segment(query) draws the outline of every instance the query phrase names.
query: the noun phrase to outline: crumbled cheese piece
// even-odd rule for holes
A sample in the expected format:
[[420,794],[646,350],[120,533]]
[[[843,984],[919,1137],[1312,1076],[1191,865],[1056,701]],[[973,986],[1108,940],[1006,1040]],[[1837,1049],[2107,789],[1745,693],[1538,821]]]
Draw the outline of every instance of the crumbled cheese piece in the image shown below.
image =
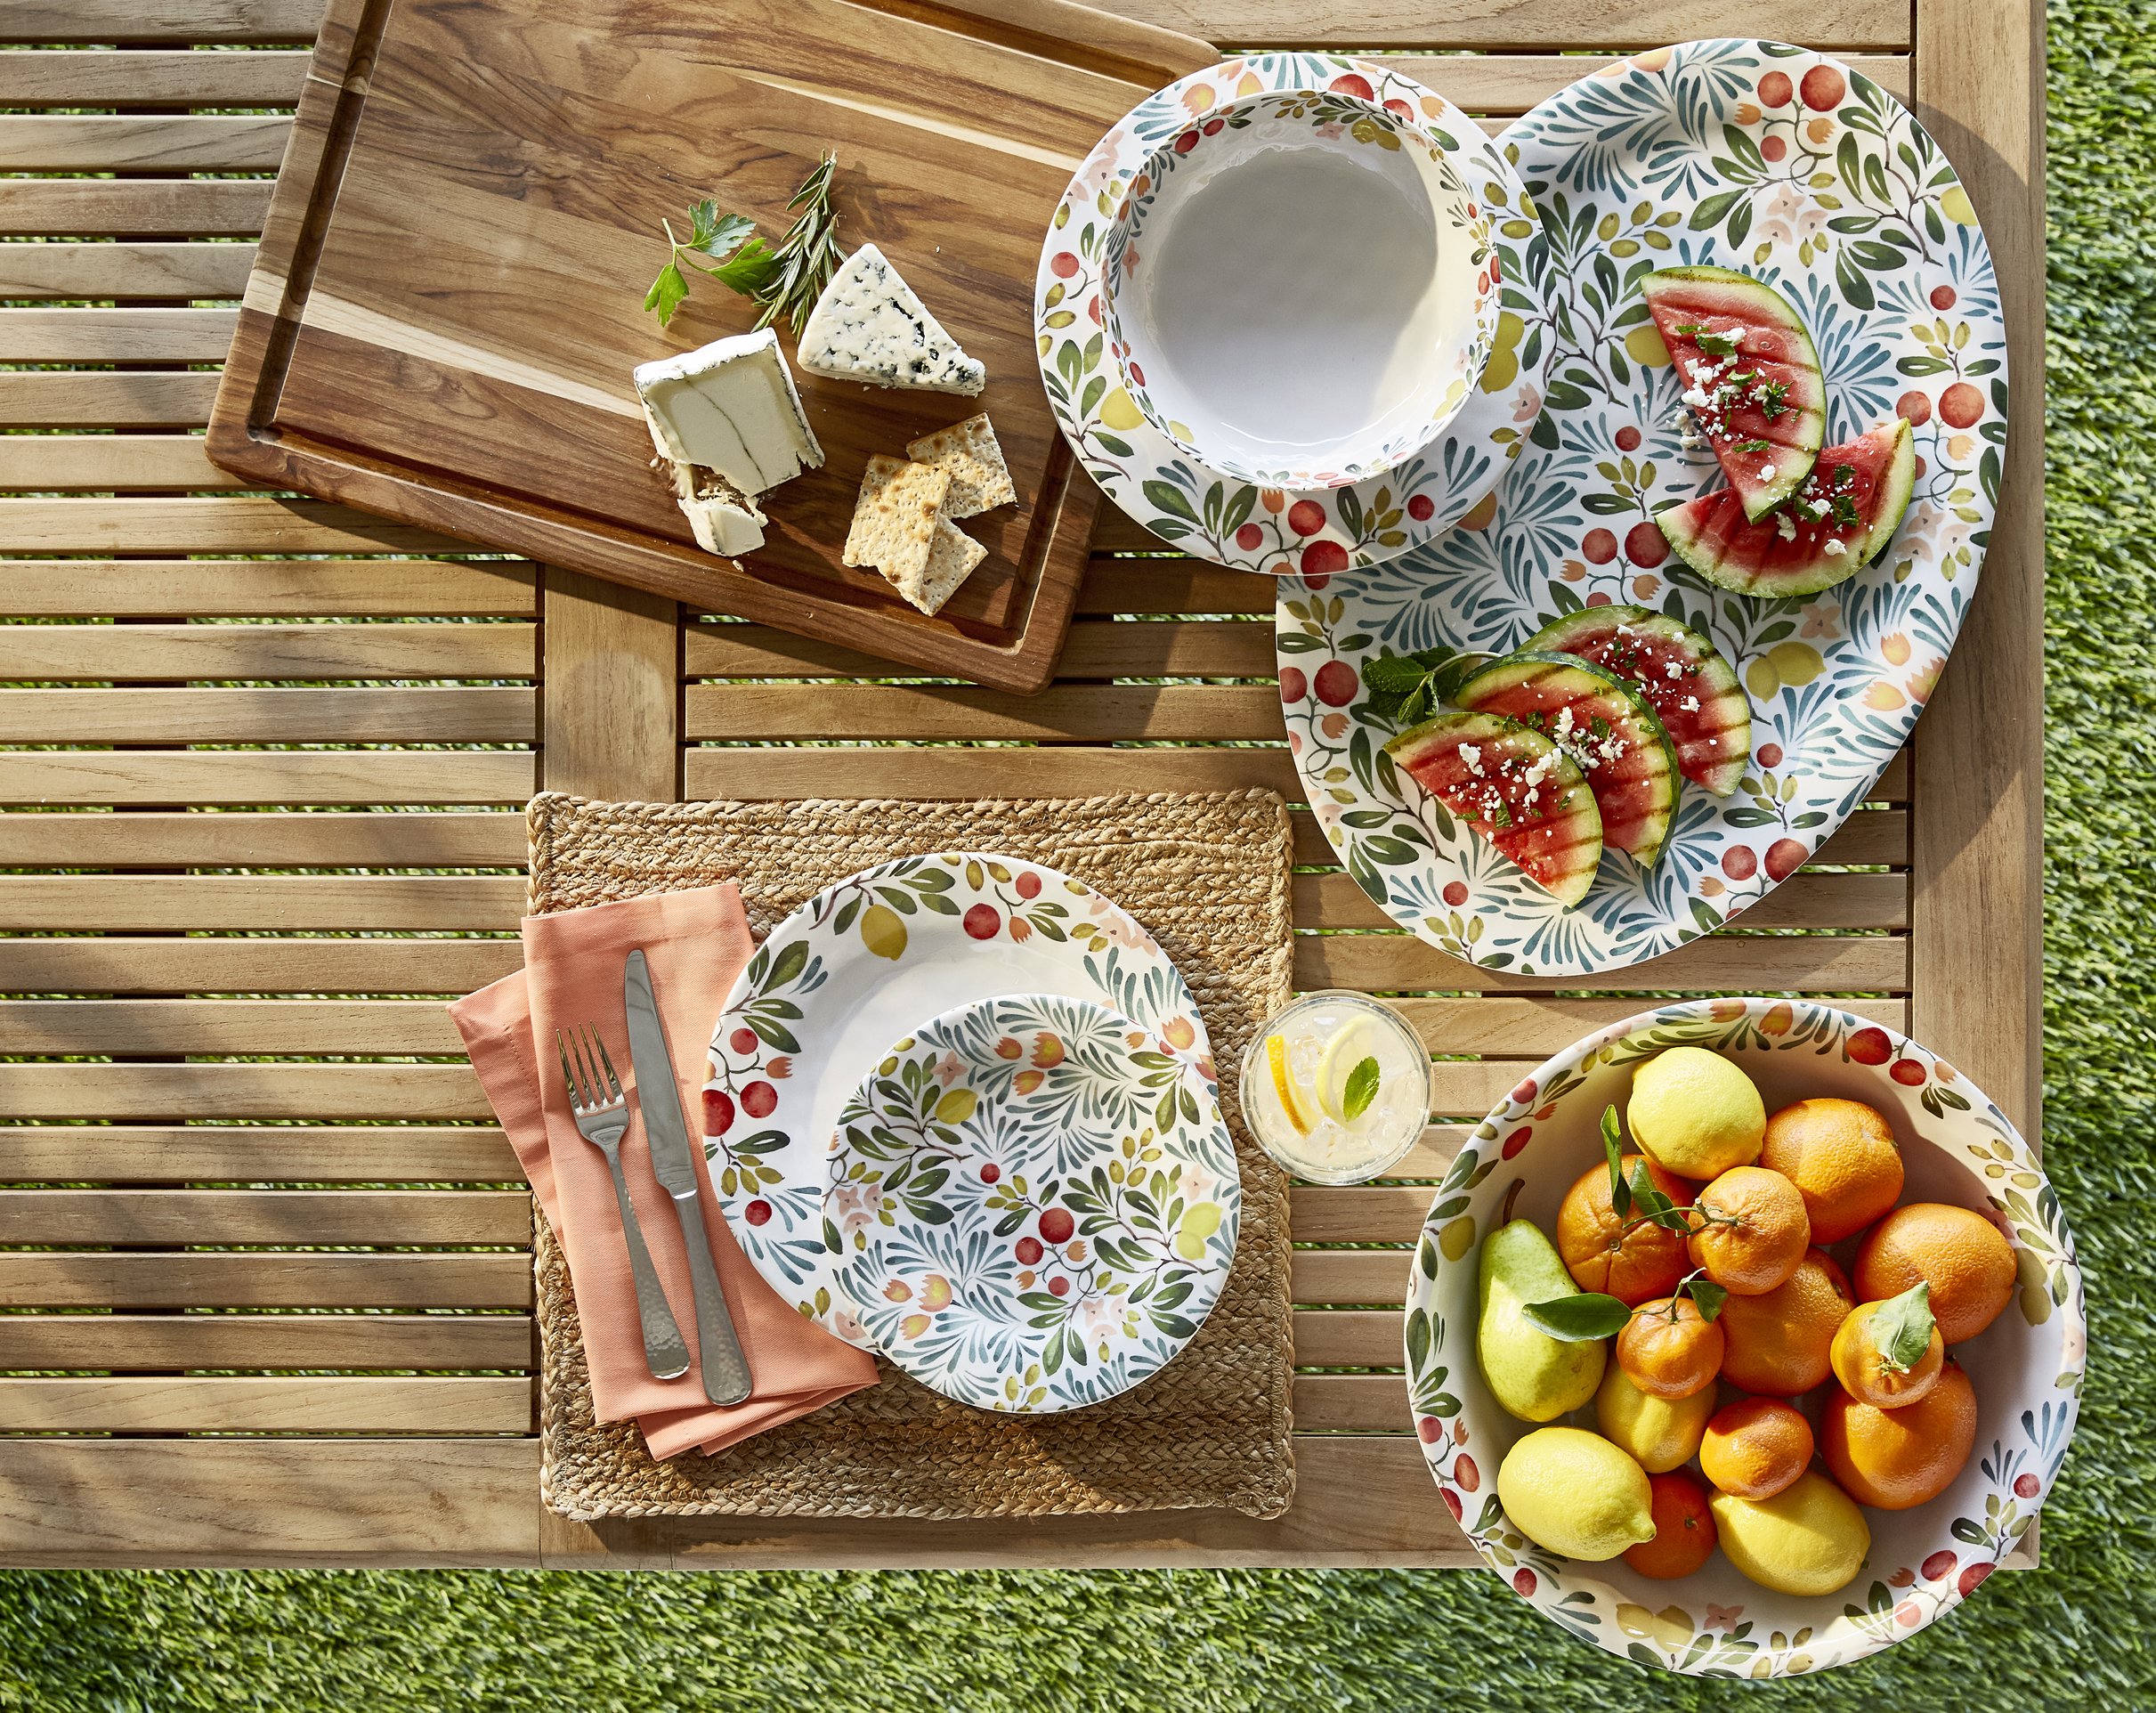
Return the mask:
[[1822,552],[1830,556],[1839,556],[1844,555],[1847,550],[1845,544],[1840,540],[1829,537],[1820,543]]
[[1666,663],[1665,669],[1666,676],[1673,679],[1681,677],[1683,672],[1683,666],[1680,661],[1673,659]]
[[1464,743],[1459,746],[1458,752],[1460,758],[1471,775],[1479,777],[1484,775],[1481,762],[1481,750],[1477,746]]
[[985,366],[967,354],[873,244],[860,248],[842,264],[819,297],[803,329],[798,346],[798,361],[811,374],[893,387],[977,395],[985,387]]

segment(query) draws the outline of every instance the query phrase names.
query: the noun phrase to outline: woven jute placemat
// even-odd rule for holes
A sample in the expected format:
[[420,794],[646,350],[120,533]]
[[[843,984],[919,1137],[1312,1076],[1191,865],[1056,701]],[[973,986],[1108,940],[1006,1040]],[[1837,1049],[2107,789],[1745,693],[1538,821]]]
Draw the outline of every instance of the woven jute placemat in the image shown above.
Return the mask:
[[1036,1417],[994,1415],[954,1403],[880,1362],[881,1384],[717,1454],[654,1462],[633,1424],[596,1424],[566,1264],[542,1217],[535,1251],[541,1371],[542,1493],[552,1509],[578,1520],[675,1514],[944,1518],[1220,1507],[1267,1518],[1285,1511],[1292,1497],[1290,1253],[1286,1178],[1247,1138],[1236,1100],[1236,1067],[1252,1033],[1291,996],[1290,830],[1285,802],[1270,792],[944,802],[884,800],[622,804],[546,793],[530,803],[531,910],[540,914],[657,891],[736,881],[759,938],[820,889],[862,868],[898,856],[954,849],[1001,852],[1050,865],[1082,880],[1120,904],[1153,933],[1183,973],[1207,1023],[1242,1173],[1241,1234],[1230,1275],[1210,1317],[1176,1360],[1132,1391],[1087,1409]]

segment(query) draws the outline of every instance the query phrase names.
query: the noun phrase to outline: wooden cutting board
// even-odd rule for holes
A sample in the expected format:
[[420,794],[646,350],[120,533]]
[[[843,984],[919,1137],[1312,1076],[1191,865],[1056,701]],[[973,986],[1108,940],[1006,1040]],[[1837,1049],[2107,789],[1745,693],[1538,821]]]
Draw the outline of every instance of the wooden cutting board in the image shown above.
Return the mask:
[[[228,470],[877,654],[930,672],[1031,693],[1051,677],[1082,575],[1098,496],[1056,430],[1034,368],[1030,291],[1045,225],[1069,176],[1104,131],[1152,89],[1216,57],[1205,43],[1056,0],[330,0],[212,418],[208,454]],[[641,304],[667,253],[660,227],[704,195],[782,234],[786,200],[826,150],[836,153],[839,244],[876,243],[991,378],[981,399],[869,388],[797,374],[827,463],[763,497],[768,541],[738,570],[697,548],[650,446],[629,375],[634,365],[750,328],[755,305],[702,279],[667,329]],[[877,573],[838,563],[865,460],[985,408],[993,418],[1020,501],[964,524],[991,552],[960,593],[932,620],[904,605]]]

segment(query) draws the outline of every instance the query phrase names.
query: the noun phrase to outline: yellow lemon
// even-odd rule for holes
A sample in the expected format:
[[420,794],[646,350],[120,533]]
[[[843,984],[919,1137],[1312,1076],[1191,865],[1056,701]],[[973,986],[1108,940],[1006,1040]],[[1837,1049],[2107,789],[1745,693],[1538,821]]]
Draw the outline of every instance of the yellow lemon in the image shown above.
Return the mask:
[[1625,350],[1634,361],[1646,368],[1671,367],[1672,360],[1657,326],[1650,321],[1640,325],[1626,335],[1624,342]]
[[943,1094],[936,1104],[935,1116],[939,1122],[948,1124],[960,1124],[972,1116],[977,1104],[977,1093],[970,1088],[953,1088]]
[[1619,1366],[1610,1364],[1595,1397],[1596,1420],[1603,1434],[1634,1458],[1649,1474],[1669,1472],[1689,1461],[1697,1451],[1717,1400],[1713,1385],[1682,1400],[1664,1400],[1641,1392]]
[[1544,1427],[1527,1434],[1506,1454],[1498,1474],[1498,1496],[1507,1516],[1523,1534],[1552,1552],[1585,1561],[1605,1561],[1653,1538],[1658,1530],[1651,1514],[1651,1491],[1647,1474],[1630,1455],[1598,1434],[1570,1427]]
[[1275,1092],[1285,1114],[1298,1134],[1308,1135],[1311,1128],[1310,1116],[1305,1108],[1303,1098],[1289,1065],[1286,1042],[1279,1035],[1272,1035],[1267,1038],[1267,1057]]
[[1779,694],[1782,686],[1780,678],[1770,659],[1763,655],[1754,659],[1745,670],[1745,686],[1755,702],[1770,701]]
[[1813,1469],[1768,1500],[1749,1500],[1717,1493],[1709,1501],[1722,1549],[1742,1573],[1764,1587],[1794,1595],[1824,1595],[1844,1587],[1857,1575],[1870,1548],[1869,1529],[1860,1508],[1828,1476]]
[[1781,683],[1792,686],[1801,686],[1820,676],[1824,668],[1823,657],[1816,648],[1808,644],[1787,640],[1767,652],[1766,659],[1771,662]]
[[1366,1013],[1358,1012],[1332,1034],[1321,1051],[1314,1078],[1318,1101],[1325,1114],[1342,1124],[1351,1122],[1344,1110],[1348,1081],[1358,1065],[1366,1059],[1374,1059],[1382,1037],[1377,1021]]
[[1971,227],[1977,224],[1977,217],[1971,200],[1966,190],[1957,184],[1947,190],[1941,199],[1941,211],[1946,218],[1958,224]]
[[1641,1066],[1634,1073],[1625,1117],[1633,1140],[1656,1164],[1678,1176],[1704,1181],[1757,1159],[1763,1143],[1766,1118],[1763,1099],[1749,1077],[1731,1061],[1698,1047],[1669,1048]]
[[1143,414],[1125,388],[1118,386],[1110,390],[1102,400],[1099,408],[1100,422],[1108,428],[1125,431],[1135,430],[1144,420]]
[[895,962],[902,957],[906,948],[908,938],[904,921],[890,907],[879,904],[870,906],[862,915],[860,931],[864,946],[872,954]]

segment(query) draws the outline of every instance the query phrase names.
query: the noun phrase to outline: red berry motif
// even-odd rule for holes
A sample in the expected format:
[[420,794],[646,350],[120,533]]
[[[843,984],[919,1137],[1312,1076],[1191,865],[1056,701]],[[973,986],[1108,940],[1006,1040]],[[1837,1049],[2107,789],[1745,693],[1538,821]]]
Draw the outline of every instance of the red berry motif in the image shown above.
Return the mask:
[[1627,452],[1636,451],[1643,442],[1641,433],[1636,426],[1626,425],[1617,431],[1616,442],[1620,450]]
[[1523,1597],[1531,1597],[1538,1585],[1536,1574],[1531,1569],[1522,1567],[1513,1576],[1513,1585],[1517,1593]]
[[1757,871],[1757,859],[1755,853],[1747,846],[1732,846],[1723,853],[1720,863],[1724,873],[1733,880],[1742,881],[1751,879]]
[[742,1091],[740,1098],[742,1108],[752,1117],[759,1120],[769,1116],[775,1108],[778,1099],[775,1090],[769,1082],[757,1081],[750,1084]]
[[993,939],[1001,930],[1001,915],[993,905],[979,902],[967,910],[962,920],[963,930],[971,937],[982,940]]
[[1763,139],[1760,147],[1763,158],[1771,163],[1779,163],[1787,154],[1787,141],[1777,134]]
[[1608,592],[1598,590],[1590,595],[1585,602],[1585,606],[1592,607],[1613,605],[1613,597]]
[[1943,284],[1933,288],[1929,296],[1929,301],[1934,309],[1942,312],[1951,309],[1958,299],[1956,290],[1951,285]]
[[1770,743],[1760,745],[1756,752],[1756,758],[1763,767],[1771,769],[1779,767],[1784,758],[1784,752],[1779,744]]
[[1263,531],[1256,523],[1245,523],[1236,530],[1235,539],[1238,546],[1245,551],[1255,551],[1260,545],[1263,540]]
[[1597,528],[1588,532],[1582,540],[1582,554],[1591,563],[1600,564],[1610,563],[1617,556],[1617,542],[1614,532],[1605,528]]
[[1030,900],[1038,897],[1042,889],[1042,883],[1038,873],[1031,871],[1019,873],[1015,882],[1015,888],[1021,897]]
[[1965,1598],[1972,1595],[1991,1573],[1995,1567],[1993,1563],[1986,1562],[1969,1565],[1961,1571],[1957,1582],[1958,1592]]
[[1463,1454],[1455,1463],[1454,1474],[1455,1482],[1465,1491],[1471,1493],[1478,1490],[1479,1486],[1479,1470],[1471,1457]]
[[1058,1207],[1047,1210],[1040,1216],[1039,1228],[1041,1236],[1048,1244],[1058,1246],[1067,1242],[1074,1233],[1075,1224],[1074,1216],[1066,1209]]
[[1501,1147],[1501,1157],[1507,1159],[1515,1157],[1531,1138],[1533,1133],[1531,1126],[1521,1126],[1506,1136]]
[[744,1027],[733,1030],[728,1038],[730,1049],[736,1054],[748,1054],[755,1051],[758,1039],[751,1029]]
[[1922,1612],[1915,1602],[1906,1602],[1895,1609],[1896,1620],[1903,1627],[1914,1628],[1922,1621]]
[[1199,140],[1199,134],[1195,128],[1180,134],[1176,138],[1173,147],[1178,154],[1187,154],[1196,144]]
[[1359,74],[1342,74],[1332,81],[1328,86],[1329,92],[1352,96],[1366,101],[1374,99],[1374,91],[1370,83]]
[[709,1136],[723,1136],[730,1128],[735,1117],[735,1103],[729,1094],[721,1090],[707,1089],[702,1092],[702,1104],[704,1133]]
[[1383,102],[1384,109],[1395,114],[1400,118],[1412,122],[1414,118],[1414,110],[1406,101],[1398,98],[1391,98]]
[[1463,882],[1455,880],[1447,883],[1442,890],[1443,900],[1449,907],[1459,908],[1466,904],[1470,892]]
[[1779,70],[1768,72],[1759,82],[1758,92],[1761,103],[1767,108],[1778,108],[1790,103],[1794,92],[1794,85],[1787,74]]
[[1846,80],[1837,69],[1823,64],[1815,66],[1803,75],[1800,86],[1805,106],[1818,111],[1830,111],[1838,106],[1846,93]]
[[1217,134],[1224,126],[1225,121],[1218,117],[1204,123],[1202,128],[1204,135],[1210,136]]
[[1928,395],[1919,390],[1913,389],[1901,394],[1896,403],[1896,414],[1914,426],[1921,426],[1931,418],[1933,406]]
[[1968,382],[1957,382],[1946,389],[1940,397],[1938,410],[1940,417],[1953,428],[1966,429],[1974,426],[1983,415],[1984,401],[1979,389]]
[[1058,1276],[1050,1279],[1048,1288],[1052,1295],[1059,1298],[1066,1295],[1070,1288],[1070,1282],[1067,1278]]
[[2014,1489],[2018,1497],[2030,1500],[2038,1496],[2041,1484],[2037,1475],[2032,1473],[2024,1473],[2017,1477],[2014,1484]]
[[1279,678],[1281,698],[1284,704],[1290,705],[1301,702],[1307,694],[1308,683],[1306,676],[1301,669],[1290,666],[1282,669]]
[[1926,1580],[1937,1580],[1950,1573],[1955,1568],[1957,1562],[1956,1553],[1942,1549],[1929,1555],[1922,1562],[1921,1573]]
[[1625,555],[1632,564],[1649,570],[1660,565],[1669,554],[1669,544],[1659,525],[1650,520],[1633,525],[1625,540]]
[[766,1200],[760,1197],[750,1201],[744,1211],[744,1217],[751,1227],[759,1227],[768,1222],[773,1214],[772,1206]]
[[1777,882],[1783,881],[1803,865],[1808,854],[1804,847],[1795,839],[1784,838],[1772,842],[1765,854],[1765,865],[1771,878]]
[[1045,1252],[1042,1244],[1031,1235],[1020,1238],[1015,1246],[1015,1254],[1022,1264],[1030,1267],[1037,1264],[1042,1258]]
[[1441,1487],[1440,1491],[1441,1498],[1456,1522],[1463,1520],[1463,1507],[1462,1498],[1449,1487]]
[[1059,252],[1050,260],[1050,270],[1058,278],[1066,279],[1073,278],[1080,270],[1080,262],[1075,254],[1069,252]]
[[1410,517],[1418,522],[1427,522],[1434,512],[1434,503],[1427,494],[1417,493],[1407,500],[1406,507]]
[[1846,1050],[1849,1059],[1869,1067],[1885,1064],[1893,1052],[1892,1045],[1884,1031],[1877,1027],[1868,1027],[1860,1031],[1850,1038]]
[[1437,1417],[1424,1416],[1418,1418],[1417,1428],[1418,1440],[1424,1444],[1435,1443],[1443,1438],[1445,1432],[1444,1423]]
[[1317,540],[1310,542],[1304,548],[1299,567],[1304,576],[1327,576],[1347,570],[1349,562],[1348,549],[1340,542],[1329,540]]
[[1891,1068],[1890,1074],[1893,1080],[1905,1086],[1918,1087],[1926,1081],[1926,1073],[1922,1064],[1916,1059],[1903,1059],[1896,1061]]
[[1001,1176],[1000,1167],[993,1163],[983,1165],[980,1171],[980,1180],[985,1183],[993,1184],[998,1181]]
[[1355,670],[1344,662],[1332,661],[1318,669],[1315,676],[1314,684],[1317,699],[1329,706],[1344,707],[1354,700],[1359,686]]
[[1316,501],[1305,499],[1295,502],[1288,510],[1286,517],[1290,529],[1298,535],[1306,537],[1313,535],[1325,527],[1325,515],[1323,506]]
[[1525,1107],[1536,1100],[1539,1091],[1536,1079],[1528,1078],[1519,1084],[1512,1092],[1512,1103]]

